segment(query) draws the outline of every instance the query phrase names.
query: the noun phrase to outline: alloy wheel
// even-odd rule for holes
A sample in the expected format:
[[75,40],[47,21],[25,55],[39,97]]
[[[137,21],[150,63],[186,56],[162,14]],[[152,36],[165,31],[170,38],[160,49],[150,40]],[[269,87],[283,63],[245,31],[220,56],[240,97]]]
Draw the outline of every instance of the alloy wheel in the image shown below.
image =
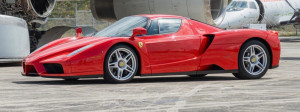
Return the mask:
[[243,65],[245,69],[249,74],[254,75],[258,75],[260,74],[266,69],[267,65],[267,55],[265,51],[261,46],[257,45],[252,45],[248,47],[243,54]]
[[122,81],[130,79],[136,70],[137,68],[137,62],[135,57],[133,53],[129,50],[125,48],[119,48],[115,50],[114,50],[109,57],[108,62],[108,69],[110,73],[111,75],[112,73],[113,78],[117,80]]

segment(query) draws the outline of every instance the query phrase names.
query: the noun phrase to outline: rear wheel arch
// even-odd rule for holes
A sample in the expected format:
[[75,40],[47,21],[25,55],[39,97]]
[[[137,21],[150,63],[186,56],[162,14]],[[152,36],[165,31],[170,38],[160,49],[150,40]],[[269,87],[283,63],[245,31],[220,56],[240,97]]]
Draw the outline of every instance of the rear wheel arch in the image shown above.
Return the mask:
[[[140,63],[138,63],[140,67],[139,68],[136,75],[139,76],[141,75],[141,68],[142,70],[141,63],[142,63],[141,60],[142,62],[140,55],[140,54],[136,47],[133,47],[135,46],[131,44],[126,42],[121,42],[117,43],[111,46],[108,50],[108,51],[114,47],[115,46],[121,45],[125,45],[133,49],[135,53],[136,53],[139,61],[138,62]],[[107,53],[105,56],[106,59],[107,55]],[[103,66],[104,64],[106,62],[103,62]]]
[[239,72],[237,73],[233,73],[234,76],[239,79],[259,79],[263,77],[265,75],[269,68],[271,60],[270,59],[269,51],[267,47],[264,43],[260,41],[255,39],[251,39],[241,46],[238,56],[238,68]]
[[269,44],[266,40],[259,37],[253,37],[249,39],[244,42],[241,46],[239,50],[240,53],[240,50],[242,47],[244,45],[248,42],[252,40],[256,40],[262,42],[267,48],[269,52],[270,60],[270,64],[269,68],[272,68],[273,58],[273,53]]

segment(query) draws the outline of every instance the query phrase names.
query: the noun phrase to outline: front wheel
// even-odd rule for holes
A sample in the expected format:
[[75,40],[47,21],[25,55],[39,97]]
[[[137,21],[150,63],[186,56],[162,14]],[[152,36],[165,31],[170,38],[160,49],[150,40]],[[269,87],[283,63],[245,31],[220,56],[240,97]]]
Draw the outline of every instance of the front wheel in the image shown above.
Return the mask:
[[139,68],[139,61],[137,55],[133,49],[125,45],[119,45],[112,47],[108,52],[105,59],[104,66],[104,79],[112,83],[123,83],[131,81],[135,75],[136,75]]
[[238,59],[239,73],[235,73],[233,74],[236,78],[243,79],[259,79],[265,75],[267,71],[270,64],[270,57],[269,52],[265,45],[259,41],[255,40],[251,40],[242,46],[240,51],[239,54]]

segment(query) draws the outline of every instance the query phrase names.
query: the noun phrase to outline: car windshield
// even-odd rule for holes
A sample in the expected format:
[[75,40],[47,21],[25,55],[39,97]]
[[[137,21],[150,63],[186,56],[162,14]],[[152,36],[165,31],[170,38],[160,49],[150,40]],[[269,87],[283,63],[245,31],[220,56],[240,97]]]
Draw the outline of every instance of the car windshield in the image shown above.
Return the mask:
[[148,22],[148,18],[147,17],[139,16],[129,16],[131,17],[126,17],[118,21],[106,28],[96,34],[95,36],[104,37],[128,37],[132,36],[133,30],[134,28],[141,27],[146,28]]
[[232,2],[231,2],[226,11],[229,12],[236,11],[240,11],[246,8],[247,8],[248,4],[247,6],[247,1],[234,1]]

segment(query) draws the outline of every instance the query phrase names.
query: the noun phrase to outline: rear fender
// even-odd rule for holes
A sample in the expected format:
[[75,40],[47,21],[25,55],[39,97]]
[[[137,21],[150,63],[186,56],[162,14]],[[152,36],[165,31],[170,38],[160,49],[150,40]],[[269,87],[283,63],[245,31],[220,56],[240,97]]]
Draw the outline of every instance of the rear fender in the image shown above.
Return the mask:
[[238,59],[238,55],[240,48],[243,44],[245,42],[249,39],[253,38],[254,37],[260,37],[265,40],[266,40],[267,36],[268,36],[267,32],[259,30],[245,29],[241,29],[243,30],[231,30],[218,32],[211,34],[207,35],[203,35],[208,38],[212,38],[212,35],[214,35],[213,40],[209,45],[206,49],[203,53],[201,59],[200,70],[202,66],[203,67],[207,66],[216,65],[220,67],[225,70],[234,70],[238,69],[238,63],[237,65]]
[[268,32],[262,30],[248,29],[238,29],[234,30],[230,30],[224,31],[213,33],[215,36],[214,41],[212,43],[213,45],[217,45],[234,44],[239,44],[241,45],[249,39],[253,38],[254,37],[259,37],[265,40],[267,40],[268,34]]

